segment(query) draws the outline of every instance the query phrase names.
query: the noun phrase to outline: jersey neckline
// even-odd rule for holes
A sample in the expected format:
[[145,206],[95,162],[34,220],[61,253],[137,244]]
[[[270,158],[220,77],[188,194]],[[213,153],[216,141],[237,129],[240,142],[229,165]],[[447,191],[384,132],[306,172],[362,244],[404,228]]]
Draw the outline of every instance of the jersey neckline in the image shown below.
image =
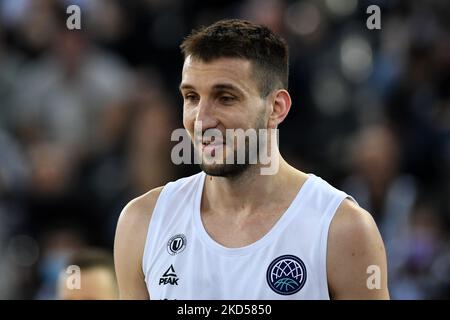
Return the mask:
[[276,240],[277,236],[280,236],[284,228],[286,228],[294,217],[301,212],[301,208],[312,189],[316,176],[313,174],[308,174],[308,177],[297,193],[294,199],[286,210],[278,220],[266,234],[256,241],[248,245],[242,247],[234,248],[227,247],[217,242],[209,235],[204,226],[201,217],[201,213],[200,209],[206,174],[202,171],[199,175],[196,185],[196,189],[192,208],[194,225],[198,232],[196,233],[204,244],[210,249],[221,255],[233,256],[250,254],[256,250],[269,244]]

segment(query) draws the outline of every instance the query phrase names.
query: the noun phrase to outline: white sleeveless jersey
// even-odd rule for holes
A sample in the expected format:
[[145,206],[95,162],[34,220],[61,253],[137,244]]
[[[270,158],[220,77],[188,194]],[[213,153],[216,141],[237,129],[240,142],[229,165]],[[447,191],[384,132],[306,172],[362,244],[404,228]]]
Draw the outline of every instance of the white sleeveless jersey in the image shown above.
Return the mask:
[[290,206],[268,233],[257,241],[247,246],[238,248],[227,248],[214,241],[205,230],[200,215],[200,205],[204,182],[206,175],[201,173],[169,183],[162,190],[155,206],[149,227],[143,257],[143,269],[145,280],[151,299],[242,300],[309,299],[329,299],[326,266],[327,240],[330,223],[339,205],[348,195],[336,189],[317,176],[310,174]]

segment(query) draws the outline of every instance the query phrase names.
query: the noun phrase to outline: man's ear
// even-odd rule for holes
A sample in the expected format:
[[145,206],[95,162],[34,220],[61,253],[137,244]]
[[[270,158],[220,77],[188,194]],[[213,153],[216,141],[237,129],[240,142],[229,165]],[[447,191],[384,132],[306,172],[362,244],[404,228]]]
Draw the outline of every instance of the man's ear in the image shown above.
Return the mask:
[[289,94],[286,90],[282,89],[274,92],[274,98],[272,104],[271,112],[268,119],[268,128],[272,128],[274,129],[284,120],[288,113],[290,109],[292,103],[291,98]]

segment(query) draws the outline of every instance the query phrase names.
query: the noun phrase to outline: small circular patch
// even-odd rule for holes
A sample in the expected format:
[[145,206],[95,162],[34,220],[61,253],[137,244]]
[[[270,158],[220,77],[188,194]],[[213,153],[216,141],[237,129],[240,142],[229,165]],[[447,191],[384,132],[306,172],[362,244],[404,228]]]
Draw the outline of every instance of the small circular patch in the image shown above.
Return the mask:
[[306,281],[307,273],[305,265],[301,259],[292,255],[283,255],[272,261],[267,270],[267,281],[271,289],[275,292],[282,295],[291,295],[296,293],[302,289]]
[[169,239],[168,244],[167,242],[167,247],[169,254],[173,255],[177,254],[181,252],[186,248],[187,242],[186,238],[184,234],[177,234]]

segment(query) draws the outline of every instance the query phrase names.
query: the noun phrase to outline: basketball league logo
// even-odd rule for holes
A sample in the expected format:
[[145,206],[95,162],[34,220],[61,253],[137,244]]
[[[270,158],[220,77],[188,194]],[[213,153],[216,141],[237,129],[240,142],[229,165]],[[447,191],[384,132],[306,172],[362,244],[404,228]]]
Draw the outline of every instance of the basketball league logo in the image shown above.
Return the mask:
[[305,283],[306,282],[307,274],[305,265],[302,260],[295,256],[291,255],[283,255],[272,261],[267,270],[266,278],[271,289],[275,292],[282,295],[291,295],[296,293],[301,290]]
[[170,238],[167,244],[167,249],[169,254],[173,255],[177,254],[181,252],[185,249],[187,243],[186,238],[184,234],[178,234]]

